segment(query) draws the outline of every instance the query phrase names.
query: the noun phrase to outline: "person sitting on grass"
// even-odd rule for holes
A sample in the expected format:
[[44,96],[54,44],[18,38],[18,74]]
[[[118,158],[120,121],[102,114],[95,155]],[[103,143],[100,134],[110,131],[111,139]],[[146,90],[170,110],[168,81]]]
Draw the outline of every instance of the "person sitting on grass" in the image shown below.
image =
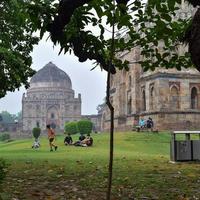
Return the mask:
[[93,142],[93,139],[90,135],[89,133],[86,138],[81,141],[82,140],[79,140],[73,144],[76,146],[80,146],[83,147],[92,146]]
[[64,142],[65,145],[72,145],[73,141],[71,136],[69,132],[68,135],[65,137]]
[[84,147],[91,146],[93,144],[93,140],[91,136],[90,137],[90,133],[89,135],[88,133],[86,138],[82,133],[81,136],[80,135],[79,140],[74,143],[74,146],[80,146]]
[[145,128],[146,124],[146,122],[142,117],[139,121],[139,125],[141,130]]
[[148,130],[153,131],[153,124],[154,126],[152,118],[150,116],[147,121],[147,126]]
[[76,146],[82,146],[82,143],[81,143],[85,138],[85,137],[82,133],[79,137],[79,140],[74,142],[73,145]]
[[35,140],[32,146],[32,148],[37,149],[40,147],[40,143],[38,138],[35,138]]
[[81,134],[80,132],[79,141],[83,141],[85,138],[85,137],[82,132]]
[[81,143],[84,147],[85,145],[88,146],[92,146],[93,142],[93,138],[89,135],[91,134],[87,134],[87,137],[82,141],[81,142]]

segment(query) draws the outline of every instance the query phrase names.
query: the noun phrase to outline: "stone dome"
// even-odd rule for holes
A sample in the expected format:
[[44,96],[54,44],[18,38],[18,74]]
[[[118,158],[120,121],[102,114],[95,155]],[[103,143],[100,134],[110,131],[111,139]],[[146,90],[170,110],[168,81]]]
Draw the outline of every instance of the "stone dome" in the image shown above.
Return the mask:
[[48,83],[49,85],[49,86],[53,84],[54,86],[67,88],[70,89],[72,88],[72,85],[70,77],[62,70],[57,67],[56,65],[51,62],[50,62],[47,64],[41,69],[31,78],[30,82],[30,86],[31,88],[40,87],[48,87]]

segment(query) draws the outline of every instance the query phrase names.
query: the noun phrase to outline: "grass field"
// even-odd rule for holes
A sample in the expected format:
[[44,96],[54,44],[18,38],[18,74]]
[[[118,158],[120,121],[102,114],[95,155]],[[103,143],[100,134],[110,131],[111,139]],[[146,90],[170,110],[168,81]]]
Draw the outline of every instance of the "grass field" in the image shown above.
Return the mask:
[[[18,199],[25,199],[30,200],[41,199],[45,199],[49,200],[54,199],[62,200],[67,199],[77,199],[100,200],[105,198],[107,179],[107,170],[109,150],[109,134],[93,134],[94,142],[94,147],[84,147],[64,146],[63,143],[64,136],[58,136],[56,142],[59,147],[57,152],[49,152],[48,142],[46,138],[41,138],[41,148],[37,150],[31,149],[33,140],[28,139],[24,140],[18,140],[7,143],[0,143],[0,158],[4,158],[9,163],[8,174],[2,185],[2,190],[1,195],[3,200]],[[181,199],[184,195],[189,199],[200,199],[200,192],[199,188],[200,180],[200,164],[196,163],[183,163],[171,164],[169,161],[169,149],[170,135],[166,133],[153,134],[149,133],[138,133],[128,132],[126,133],[115,133],[114,167],[113,174],[113,189],[112,187],[113,200],[144,199],[174,200]],[[72,139],[76,140],[79,135],[75,135]]]

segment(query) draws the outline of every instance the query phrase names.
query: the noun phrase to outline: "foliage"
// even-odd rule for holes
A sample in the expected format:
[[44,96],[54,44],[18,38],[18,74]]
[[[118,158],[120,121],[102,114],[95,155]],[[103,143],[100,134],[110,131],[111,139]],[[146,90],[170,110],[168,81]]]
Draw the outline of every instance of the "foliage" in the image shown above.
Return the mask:
[[[182,18],[181,15],[179,16],[181,5],[181,0],[175,0],[169,1],[165,0],[159,1],[150,0],[145,10],[138,10],[138,17],[135,21],[138,26],[138,32],[140,35],[139,39],[135,41],[141,48],[141,55],[143,56],[143,60],[140,61],[145,71],[149,70],[149,69],[153,70],[157,67],[170,68],[176,68],[180,71],[182,67],[187,68],[192,66],[191,60],[189,55],[186,49],[182,53],[181,48],[185,48],[181,44],[180,40],[181,40],[184,34],[191,19],[191,16],[188,15],[186,18]],[[134,37],[134,34],[130,34],[130,37]]]
[[[43,26],[41,26],[41,32],[50,31],[54,43],[61,45],[61,51],[70,52],[73,50],[75,55],[79,57],[79,61],[83,62],[89,59],[93,59],[106,70],[108,70],[104,65],[109,59],[111,51],[111,39],[109,39],[107,30],[115,23],[115,53],[129,50],[134,47],[139,46],[141,50],[141,54],[143,58],[140,62],[145,71],[150,69],[153,70],[157,67],[172,68],[174,67],[180,70],[183,67],[188,67],[192,66],[190,57],[186,50],[182,55],[179,50],[180,44],[180,40],[184,33],[192,17],[188,16],[185,20],[177,17],[176,13],[180,11],[181,0],[173,0],[169,1],[165,0],[159,1],[153,0],[149,0],[147,5],[139,0],[130,1],[126,6],[121,4],[114,8],[113,2],[109,0],[100,1],[96,0],[91,1],[83,6],[78,7],[72,14],[71,21],[61,18],[62,24],[59,37],[54,37],[54,32],[51,30],[60,27],[58,22],[56,25],[57,15],[51,15],[52,22],[48,22],[51,20],[44,20]],[[112,64],[120,69],[124,68],[128,70],[128,61],[122,61],[116,57],[115,57]],[[58,5],[52,2],[54,8],[58,7],[60,16],[64,16],[64,10],[67,10],[67,5],[63,5],[66,1],[62,1],[63,4]],[[94,34],[90,31],[92,26],[100,31]],[[115,8],[115,19],[113,19],[112,13]],[[115,73],[113,69],[111,69],[111,73]],[[43,17],[41,14],[39,20]],[[52,28],[46,28],[50,26]]]
[[0,15],[0,25],[1,23],[0,30],[0,98],[4,96],[7,91],[13,91],[17,88],[19,88],[23,83],[27,89],[28,85],[28,78],[32,76],[35,72],[30,67],[32,61],[30,53],[33,49],[33,45],[38,43],[38,37],[33,36],[34,30],[31,20],[27,14],[26,5],[29,1],[21,0],[1,0],[0,3],[1,12]]
[[[50,32],[51,38],[54,44],[59,44],[61,48],[60,52],[73,52],[78,57],[80,62],[84,62],[88,59],[96,61],[104,70],[108,71],[107,82],[106,103],[110,110],[110,158],[109,167],[108,188],[107,199],[110,200],[110,196],[112,177],[113,149],[114,115],[114,109],[110,101],[110,73],[115,74],[116,68],[129,70],[129,61],[117,58],[117,53],[128,51],[135,47],[140,47],[143,59],[139,62],[145,71],[150,69],[153,70],[157,67],[174,68],[181,69],[181,67],[187,67],[192,65],[191,61],[188,54],[180,55],[176,48],[179,43],[177,40],[182,32],[185,28],[185,20],[173,20],[172,18],[177,10],[176,3],[181,3],[181,0],[174,0],[170,1],[166,0],[148,0],[147,6],[139,0],[132,1],[126,0],[101,0],[103,1],[95,0],[61,0],[58,9],[58,14],[52,16],[52,22],[46,24],[46,26],[41,27],[41,33],[47,30]],[[105,36],[105,23],[111,29],[111,35],[107,40]],[[99,33],[95,34],[91,32],[91,26],[99,28]],[[163,47],[159,48],[160,44]]]
[[18,122],[22,120],[22,111],[18,112],[18,113],[13,115],[14,120]]
[[80,133],[84,134],[88,134],[92,132],[93,123],[91,121],[87,120],[81,120],[77,122],[78,129]]
[[41,133],[41,129],[38,127],[34,127],[32,131],[33,135],[35,139],[38,139]]
[[[105,103],[101,103],[103,104],[99,104],[96,109],[98,112],[99,113],[101,113],[104,107],[105,107]],[[104,99],[104,101],[105,101],[105,100]]]
[[14,115],[13,115],[6,111],[2,111],[0,114],[2,118],[2,122],[5,123],[14,123],[14,119],[15,119]]
[[22,113],[21,111],[16,114],[12,114],[7,111],[2,111],[0,114],[0,122],[5,123],[12,123],[20,121],[22,117]]
[[6,175],[6,171],[7,165],[5,161],[5,160],[0,158],[0,184],[1,184]]
[[78,133],[79,131],[78,132],[77,122],[69,122],[65,123],[64,129],[65,131],[65,133],[74,134]]
[[[179,11],[181,0],[164,0],[160,1],[154,0],[149,0],[147,5],[140,0],[124,1],[117,1],[117,6],[113,4],[113,1],[107,0],[88,0],[70,1],[62,0],[60,5],[54,0],[39,0],[35,1],[31,0],[3,0],[0,4],[3,9],[0,15],[0,22],[2,25],[0,29],[0,55],[1,59],[0,68],[1,85],[0,92],[0,97],[4,96],[7,91],[13,91],[22,84],[28,85],[27,78],[33,75],[34,71],[30,68],[31,62],[31,58],[29,54],[32,50],[34,44],[37,44],[38,38],[33,36],[35,31],[40,30],[40,38],[42,38],[45,32],[50,31],[54,43],[60,45],[61,49],[64,53],[74,51],[74,54],[79,57],[81,63],[88,59],[95,60],[103,69],[108,70],[108,61],[110,57],[111,49],[111,34],[109,35],[110,27],[115,23],[115,38],[114,42],[116,48],[115,52],[116,57],[112,60],[111,72],[115,73],[114,66],[120,69],[124,68],[128,70],[128,61],[122,61],[117,57],[117,53],[128,50],[136,46],[140,46],[143,58],[140,62],[145,70],[153,70],[157,67],[161,67],[170,68],[175,67],[178,69],[191,66],[191,60],[187,51],[179,55],[177,50],[180,44],[180,40],[191,21],[191,16],[185,19],[175,18],[175,12]],[[60,28],[58,23],[55,23],[58,15],[60,16],[62,25],[59,30],[61,37],[54,38],[52,29]],[[72,10],[66,21],[65,10],[70,6],[74,6],[76,2],[80,2],[78,8]],[[164,46],[158,48],[160,40]],[[113,11],[115,8],[115,16],[113,20]],[[97,31],[91,32],[93,26]],[[73,5],[70,5],[66,3],[71,1]],[[55,14],[59,11],[59,14]]]
[[2,133],[4,134],[0,134],[0,141],[5,141],[10,139],[10,134],[6,133]]

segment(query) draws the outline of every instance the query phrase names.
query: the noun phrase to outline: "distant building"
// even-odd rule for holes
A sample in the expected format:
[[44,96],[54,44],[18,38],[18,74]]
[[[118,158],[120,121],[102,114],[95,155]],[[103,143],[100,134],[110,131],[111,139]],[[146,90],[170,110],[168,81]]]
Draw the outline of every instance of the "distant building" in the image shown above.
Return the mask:
[[77,121],[81,119],[81,94],[78,94],[78,98],[75,98],[75,93],[72,88],[72,84],[69,76],[55,65],[51,62],[49,62],[31,78],[30,84],[30,88],[28,89],[26,94],[23,94],[22,103],[22,117],[23,131],[31,131],[35,127],[39,127],[43,130],[45,130],[47,124],[51,124],[51,126],[57,129],[62,130],[64,129],[64,123],[71,121]]
[[91,121],[93,124],[92,132],[93,130],[93,132],[97,132],[101,131],[101,114],[96,114],[98,115],[93,114],[95,115],[82,115],[82,119],[86,119]]

